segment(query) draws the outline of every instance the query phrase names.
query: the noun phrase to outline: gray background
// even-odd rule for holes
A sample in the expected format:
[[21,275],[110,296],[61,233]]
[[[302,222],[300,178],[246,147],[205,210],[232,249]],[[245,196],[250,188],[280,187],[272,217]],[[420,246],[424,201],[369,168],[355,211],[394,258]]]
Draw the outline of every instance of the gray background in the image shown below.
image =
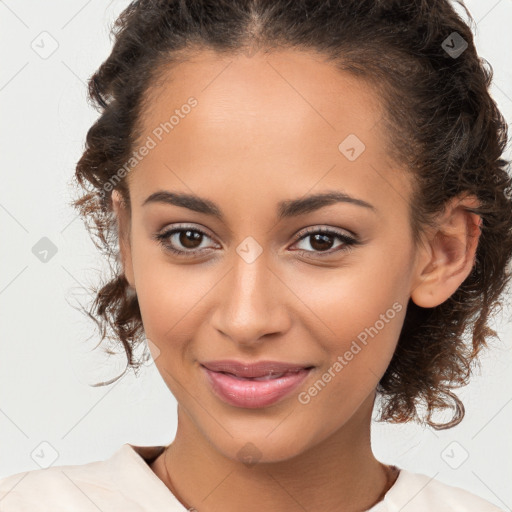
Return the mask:
[[[87,384],[111,378],[123,371],[124,355],[109,358],[93,348],[99,341],[93,324],[71,306],[88,298],[87,284],[96,282],[108,267],[97,252],[75,211],[69,205],[72,195],[71,178],[83,148],[86,132],[98,115],[86,102],[85,82],[110,52],[109,27],[128,1],[71,0],[14,2],[0,1],[0,38],[1,171],[0,204],[1,241],[0,298],[0,477],[49,465],[79,464],[107,458],[125,442],[136,444],[167,444],[173,439],[176,425],[176,403],[153,365],[149,364],[137,379],[130,373],[109,387],[92,388]],[[373,425],[374,450],[379,459],[467,489],[508,510],[512,507],[512,437],[509,432],[512,418],[512,333],[509,310],[505,310],[494,323],[502,338],[482,360],[481,371],[467,388],[457,391],[467,408],[464,423],[450,430],[438,432],[415,425]],[[471,0],[466,3],[476,22],[476,42],[480,55],[491,63],[495,72],[492,93],[509,122],[512,118],[512,33],[512,0]],[[43,262],[31,251],[46,236],[58,251]]]

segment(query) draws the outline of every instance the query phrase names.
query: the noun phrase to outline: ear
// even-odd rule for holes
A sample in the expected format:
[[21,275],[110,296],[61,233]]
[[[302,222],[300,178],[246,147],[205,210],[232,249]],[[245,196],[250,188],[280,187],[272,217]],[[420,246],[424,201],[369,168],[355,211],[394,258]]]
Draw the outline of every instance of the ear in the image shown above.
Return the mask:
[[420,307],[429,308],[434,307],[444,302],[454,293],[470,273],[474,265],[478,243],[481,232],[480,228],[482,221],[480,216],[467,210],[478,207],[479,203],[476,196],[454,197],[447,205],[443,213],[439,216],[435,228],[429,230],[424,244],[420,249],[415,270],[415,279],[411,293],[411,300]]
[[135,288],[134,283],[134,278],[132,261],[130,237],[130,227],[131,223],[130,212],[126,203],[120,192],[117,190],[112,190],[112,199],[113,209],[117,220],[117,224],[119,239],[119,247],[122,263],[124,275],[132,288]]

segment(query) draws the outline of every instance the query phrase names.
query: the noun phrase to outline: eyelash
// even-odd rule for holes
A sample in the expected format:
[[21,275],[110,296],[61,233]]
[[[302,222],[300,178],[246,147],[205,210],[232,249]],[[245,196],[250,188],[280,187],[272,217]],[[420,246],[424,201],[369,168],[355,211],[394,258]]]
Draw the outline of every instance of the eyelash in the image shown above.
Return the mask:
[[[294,236],[295,243],[314,234],[323,234],[333,236],[343,241],[343,247],[333,250],[323,251],[317,251],[299,250],[301,255],[315,253],[317,257],[323,257],[332,255],[334,253],[348,251],[353,246],[361,243],[356,239],[337,231],[325,228],[310,228],[305,231],[303,231]],[[166,242],[173,234],[188,231],[199,233],[209,238],[209,235],[200,229],[190,226],[185,226],[178,228],[173,228],[162,233],[156,234],[154,237],[165,249],[177,255],[185,257],[193,257],[205,249],[200,249],[185,251],[176,249]]]

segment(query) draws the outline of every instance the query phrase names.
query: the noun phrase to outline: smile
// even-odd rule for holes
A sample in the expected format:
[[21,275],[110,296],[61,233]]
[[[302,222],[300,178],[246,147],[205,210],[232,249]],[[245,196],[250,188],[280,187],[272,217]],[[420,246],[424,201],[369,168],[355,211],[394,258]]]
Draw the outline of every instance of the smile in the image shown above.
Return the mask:
[[201,364],[201,370],[206,374],[208,386],[218,398],[231,405],[244,408],[261,408],[274,404],[288,395],[300,385],[307,377],[313,367],[296,367],[278,372],[275,366],[273,370],[268,368],[265,370],[259,369],[255,366],[251,367],[244,366],[245,373],[260,374],[256,376],[243,376],[239,370],[236,374],[225,371],[215,371]]

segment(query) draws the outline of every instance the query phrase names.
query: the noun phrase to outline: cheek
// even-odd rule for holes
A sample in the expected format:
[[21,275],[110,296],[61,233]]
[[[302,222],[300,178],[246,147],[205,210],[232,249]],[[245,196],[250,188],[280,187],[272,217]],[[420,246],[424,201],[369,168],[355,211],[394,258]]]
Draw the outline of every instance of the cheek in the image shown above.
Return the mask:
[[203,323],[207,313],[204,309],[206,303],[205,298],[212,290],[219,277],[206,266],[194,265],[179,265],[171,263],[158,245],[145,241],[145,245],[139,242],[138,251],[133,253],[134,274],[139,306],[146,337],[156,345],[162,357],[160,361],[174,362],[179,363],[184,359],[185,351],[192,348],[190,341],[195,338],[195,332]]
[[375,389],[391,361],[403,323],[405,308],[399,301],[393,301],[391,296],[379,295],[369,295],[353,296],[347,292],[340,293],[338,307],[328,300],[325,306],[323,319],[334,333],[316,339],[316,343],[321,345],[326,355],[324,364],[318,370],[315,377],[299,398],[301,402],[319,410],[329,411],[331,419],[323,428],[328,429],[345,421],[354,413]]
[[201,301],[209,290],[200,279],[192,280],[183,278],[183,272],[176,270],[172,272],[164,267],[163,272],[158,272],[158,265],[148,265],[145,272],[140,273],[140,283],[137,287],[137,293],[143,322],[147,337],[165,342],[172,339],[175,346],[181,332],[186,331],[191,324],[199,325],[197,317],[200,313]]
[[405,288],[393,274],[391,269],[385,267],[368,269],[366,265],[354,266],[333,270],[323,275],[317,273],[314,277],[310,274],[297,272],[293,277],[293,289],[297,296],[302,298],[303,303],[314,315],[305,315],[301,318],[311,317],[316,320],[316,333],[325,332],[325,345],[331,352],[338,347],[341,351],[352,340],[359,339],[363,342],[368,331],[381,340],[380,344],[394,342],[400,332],[406,296]]
[[[349,409],[355,407],[377,384],[388,366],[394,352],[403,323],[406,307],[406,293],[393,271],[387,271],[381,263],[379,281],[377,281],[378,271],[367,272],[364,266],[361,270],[354,267],[340,270],[337,274],[331,273],[329,278],[313,280],[309,277],[297,275],[294,284],[294,289],[300,297],[305,297],[304,303],[316,314],[307,316],[313,318],[307,330],[312,333],[315,344],[321,347],[325,355],[325,363],[319,370],[317,377],[323,381],[316,386],[319,395],[325,381],[329,390],[319,401],[324,403],[326,407],[344,405]],[[300,320],[304,323],[305,315]]]

